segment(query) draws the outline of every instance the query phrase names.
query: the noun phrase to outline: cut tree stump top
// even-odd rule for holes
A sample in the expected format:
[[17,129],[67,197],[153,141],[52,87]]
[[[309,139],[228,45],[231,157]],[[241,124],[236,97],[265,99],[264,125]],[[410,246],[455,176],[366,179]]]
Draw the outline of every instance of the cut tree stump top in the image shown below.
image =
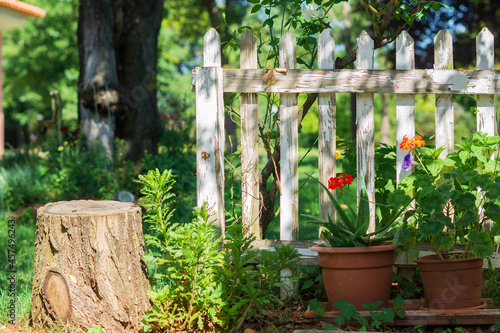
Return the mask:
[[136,209],[140,209],[140,207],[130,202],[122,202],[109,200],[107,201],[81,200],[74,201],[64,201],[46,205],[44,210],[44,214],[65,215],[69,216],[74,215],[106,215],[113,214]]

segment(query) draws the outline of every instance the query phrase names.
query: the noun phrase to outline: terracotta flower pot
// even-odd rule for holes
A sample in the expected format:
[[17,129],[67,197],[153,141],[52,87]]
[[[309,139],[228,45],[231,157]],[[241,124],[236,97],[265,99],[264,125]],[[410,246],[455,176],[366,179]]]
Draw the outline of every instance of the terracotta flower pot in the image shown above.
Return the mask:
[[340,248],[321,246],[313,246],[310,250],[318,252],[319,260],[319,264],[322,269],[325,288],[329,303],[332,305],[339,300],[344,299],[355,305],[358,310],[364,310],[362,305],[366,303],[373,303],[377,301],[383,301],[382,306],[386,306],[388,302],[390,295],[393,267],[395,259],[395,247],[391,244],[385,244],[366,247],[350,247]]
[[417,266],[420,271],[427,307],[431,309],[457,309],[481,306],[482,270],[483,260],[479,258],[461,258],[440,260],[435,254],[421,257],[416,259]]

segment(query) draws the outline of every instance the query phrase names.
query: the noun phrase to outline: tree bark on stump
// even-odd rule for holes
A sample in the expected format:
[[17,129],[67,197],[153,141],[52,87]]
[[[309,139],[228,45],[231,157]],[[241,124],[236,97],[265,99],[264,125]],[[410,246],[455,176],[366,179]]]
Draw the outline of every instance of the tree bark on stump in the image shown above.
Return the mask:
[[48,325],[60,322],[72,324],[86,330],[100,324],[104,332],[139,332],[143,331],[140,321],[144,313],[151,308],[147,292],[150,288],[146,266],[142,258],[144,254],[144,240],[142,228],[141,208],[134,204],[115,201],[102,201],[82,200],[47,204],[37,211],[37,225],[35,237],[35,261],[33,277],[32,302],[32,324]]

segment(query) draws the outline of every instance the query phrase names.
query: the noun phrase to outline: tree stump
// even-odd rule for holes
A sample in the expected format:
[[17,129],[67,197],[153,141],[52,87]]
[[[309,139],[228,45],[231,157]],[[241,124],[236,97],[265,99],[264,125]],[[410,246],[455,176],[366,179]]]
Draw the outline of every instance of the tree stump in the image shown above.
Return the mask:
[[38,209],[35,239],[35,261],[33,277],[32,302],[31,316],[33,324],[49,325],[53,323],[69,323],[86,331],[100,324],[104,332],[142,332],[141,319],[144,313],[151,308],[147,292],[150,288],[146,266],[142,258],[144,254],[144,240],[142,228],[141,208],[131,203],[108,201],[79,200],[66,202],[50,203]]

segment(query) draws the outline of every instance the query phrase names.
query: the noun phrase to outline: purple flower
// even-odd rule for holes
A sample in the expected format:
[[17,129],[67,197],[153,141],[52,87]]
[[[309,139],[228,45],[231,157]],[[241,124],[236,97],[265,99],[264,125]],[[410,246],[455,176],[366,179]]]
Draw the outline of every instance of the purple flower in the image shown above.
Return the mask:
[[409,154],[404,157],[403,165],[402,166],[404,170],[406,170],[412,165],[416,165],[417,163],[413,160],[413,156],[410,154]]

